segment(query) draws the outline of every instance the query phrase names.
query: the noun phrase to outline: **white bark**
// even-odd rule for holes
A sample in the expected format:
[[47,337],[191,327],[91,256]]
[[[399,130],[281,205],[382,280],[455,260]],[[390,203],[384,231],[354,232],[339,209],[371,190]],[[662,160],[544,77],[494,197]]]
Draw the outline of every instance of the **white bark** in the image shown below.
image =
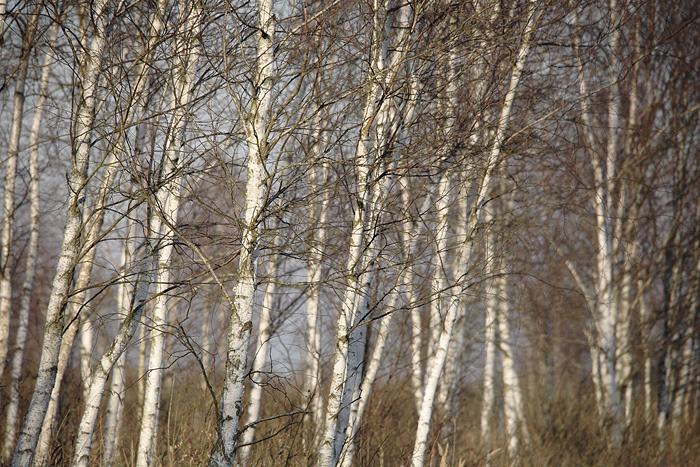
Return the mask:
[[509,453],[514,459],[517,452],[518,447],[528,440],[523,412],[522,399],[523,401],[520,379],[517,373],[514,359],[515,353],[511,341],[509,315],[510,307],[508,297],[506,276],[501,276],[495,280],[500,282],[498,289],[501,296],[499,302],[499,316],[497,317],[499,330],[499,345],[501,353],[503,376],[504,416]]
[[4,373],[9,345],[9,335],[12,292],[10,259],[13,233],[16,170],[19,151],[25,100],[25,87],[30,57],[33,47],[41,3],[38,3],[31,14],[23,35],[19,66],[14,88],[13,110],[8,144],[5,163],[4,188],[2,218],[2,228],[0,239],[0,378]]
[[263,384],[259,381],[264,378],[267,358],[270,348],[272,317],[276,287],[277,265],[278,258],[270,261],[271,267],[269,272],[270,280],[265,291],[258,328],[258,348],[253,363],[251,374],[252,381],[247,412],[247,422],[248,428],[244,431],[240,453],[240,465],[247,465],[252,443],[254,442],[256,426],[250,424],[255,422],[259,419],[262,407]]
[[[430,330],[429,349],[436,348],[442,329],[442,324],[444,320],[442,304],[447,283],[448,253],[447,244],[450,208],[451,182],[451,175],[449,171],[445,171],[441,176],[436,196],[435,207],[437,219],[434,237],[435,250],[431,288],[430,319]],[[433,355],[429,355],[428,367],[432,366]]]
[[[45,463],[49,452],[56,419],[61,388],[64,374],[70,358],[74,340],[78,331],[78,322],[89,314],[87,303],[87,294],[96,252],[96,244],[100,235],[103,223],[105,206],[112,183],[117,170],[115,156],[113,152],[105,163],[104,176],[97,196],[93,204],[94,217],[92,222],[88,222],[88,216],[84,213],[83,225],[88,224],[83,240],[88,249],[80,262],[80,270],[74,288],[78,291],[69,301],[67,316],[76,321],[68,327],[63,337],[60,347],[55,380],[44,419],[36,453],[36,461],[41,464]],[[81,385],[85,396],[87,396],[87,385],[84,381]],[[81,372],[84,364],[81,360]],[[89,379],[89,375],[81,375]]]
[[[146,369],[148,365],[147,358],[147,347],[148,339],[147,341],[148,332],[147,327],[142,323],[139,329],[137,371],[138,378],[137,389],[137,399],[139,407],[143,407],[145,393]],[[147,308],[142,315],[145,322],[150,310]]]
[[81,313],[79,323],[79,344],[78,349],[81,379],[81,386],[83,390],[83,396],[87,399],[90,376],[92,372],[91,367],[94,342],[94,331],[90,313],[86,313],[86,308]]
[[198,6],[184,1],[179,1],[179,11],[184,20],[177,43],[178,54],[181,60],[173,73],[174,80],[171,99],[172,112],[169,137],[163,159],[163,185],[157,190],[154,201],[156,214],[151,219],[150,234],[158,238],[157,260],[153,288],[155,299],[153,307],[153,329],[145,381],[144,397],[136,465],[142,467],[152,464],[158,430],[158,417],[160,406],[162,380],[164,371],[163,356],[165,345],[166,329],[168,325],[167,290],[170,286],[171,277],[170,264],[174,249],[174,231],[177,222],[180,199],[181,171],[182,167],[181,150],[184,143],[184,134],[187,121],[187,111],[192,98],[192,86],[194,82],[197,61],[196,46],[197,37],[199,33],[200,11]]
[[352,466],[356,449],[358,434],[369,399],[371,389],[382,361],[385,346],[391,327],[392,319],[395,314],[395,307],[399,297],[398,291],[394,291],[391,295],[389,302],[386,307],[386,311],[389,315],[383,317],[380,321],[375,344],[366,367],[365,375],[362,381],[360,392],[361,396],[357,402],[355,411],[351,412],[351,419],[347,427],[345,435],[347,448],[340,460],[340,464],[344,467],[348,467]]
[[269,119],[274,59],[273,52],[274,20],[272,9],[272,0],[258,0],[258,13],[257,54],[254,82],[255,89],[248,117],[245,124],[248,162],[243,227],[238,269],[238,276],[229,332],[224,385],[221,398],[217,437],[209,462],[211,466],[228,465],[234,463],[240,413],[242,409],[247,356],[252,324],[252,312],[255,289],[256,263],[258,252],[259,223],[264,207],[265,188],[267,184],[265,168],[265,162],[269,153],[267,124]]
[[[136,295],[133,302],[133,307],[129,306],[115,338],[113,342],[98,362],[90,376],[90,382],[88,386],[88,397],[85,403],[85,408],[81,419],[75,444],[75,450],[72,465],[76,467],[86,467],[90,465],[90,459],[93,437],[96,430],[97,417],[106,385],[113,367],[123,354],[136,330],[142,311],[147,301],[149,281],[143,277],[147,272],[153,270],[152,259],[148,257],[143,263],[142,269],[139,273]],[[158,289],[158,293],[165,292]]]
[[[102,465],[111,467],[115,448],[118,444],[121,418],[122,414],[125,382],[125,364],[126,352],[123,352],[116,362],[111,374],[110,394],[108,399],[102,450]],[[121,253],[121,269],[123,277],[117,289],[117,309],[120,316],[128,316],[134,287],[127,281],[127,275],[133,266],[132,257],[135,245],[133,234],[133,222],[127,218],[126,236]],[[139,326],[138,319],[134,325]]]
[[125,366],[126,352],[123,352],[112,369],[109,399],[108,399],[102,451],[102,466],[111,467],[115,462],[115,451],[119,445],[121,421],[122,421],[125,383]]
[[425,465],[425,454],[427,449],[428,439],[428,435],[430,431],[430,424],[437,385],[443,368],[454,325],[458,317],[458,313],[460,308],[460,301],[456,293],[450,299],[446,314],[444,327],[440,336],[435,354],[432,361],[432,365],[428,369],[421,407],[413,452],[411,460],[411,466],[417,467]]
[[[321,345],[320,287],[321,281],[323,251],[327,233],[326,226],[330,193],[324,186],[329,173],[328,164],[324,162],[321,168],[314,165],[310,178],[312,190],[322,189],[321,201],[315,217],[317,228],[314,232],[313,244],[311,246],[307,265],[309,288],[306,306],[307,326],[308,331],[307,340],[308,357],[304,378],[304,395],[307,399],[310,407],[311,413],[310,419],[316,432],[323,415],[323,408],[320,383]],[[316,149],[314,156],[320,156],[325,149],[328,132],[321,129],[319,120]]]
[[[493,277],[489,282],[485,311],[484,324],[484,349],[485,355],[483,375],[483,395],[481,413],[481,437],[484,445],[488,445],[491,439],[490,422],[495,402],[495,387],[494,383],[495,377],[496,345],[496,331],[498,324],[498,318],[497,314],[499,297],[501,290],[499,289],[500,283]],[[487,241],[487,256],[489,275],[497,274],[497,269],[493,266],[495,262],[493,244],[494,238],[489,233]]]
[[65,318],[64,309],[73,273],[80,251],[80,238],[84,197],[84,188],[87,182],[87,177],[91,128],[93,124],[100,59],[105,42],[104,10],[106,0],[99,0],[93,5],[94,17],[97,26],[95,35],[82,59],[80,101],[77,108],[73,147],[73,163],[68,177],[69,193],[63,239],[60,255],[47,308],[45,329],[40,362],[34,393],[14,452],[11,466],[18,467],[31,464],[45,413],[49,403],[52,389],[54,384]]
[[[403,229],[401,239],[405,254],[404,261],[408,263],[410,269],[406,273],[405,281],[399,285],[402,289],[406,304],[410,307],[411,353],[411,380],[417,412],[419,411],[422,398],[423,378],[422,343],[422,325],[420,308],[413,304],[415,297],[413,281],[415,271],[412,256],[415,252],[413,246],[418,236],[418,222],[416,221],[411,229]],[[417,102],[419,93],[419,79],[413,75],[410,84],[410,90],[404,119],[406,123],[405,127],[415,122]],[[411,205],[409,189],[405,182],[401,186],[402,207],[404,215],[408,217]],[[431,201],[429,193],[425,201],[426,208],[417,213],[421,216]]]
[[[460,248],[458,255],[458,262],[461,266],[455,277],[463,277],[467,270],[466,266],[471,257],[471,237],[479,221],[481,210],[486,194],[486,190],[489,186],[493,170],[500,157],[501,148],[505,138],[515,94],[525,63],[537,20],[534,0],[529,3],[531,11],[518,52],[517,58],[512,70],[508,88],[499,117],[498,124],[492,147],[486,162],[486,166],[474,200],[474,204],[467,221],[466,236]],[[424,465],[436,388],[443,368],[454,325],[458,318],[458,312],[460,303],[459,290],[454,290],[446,313],[444,327],[441,333],[437,349],[429,370],[420,411],[412,459],[412,465],[416,467]]]
[[[48,91],[48,81],[52,57],[49,46],[44,56],[36,107],[29,136],[29,164],[30,232],[25,261],[25,279],[22,287],[17,329],[10,368],[11,373],[10,394],[6,413],[5,434],[3,449],[3,460],[8,464],[14,446],[18,421],[19,397],[19,388],[22,376],[22,369],[33,287],[37,260],[39,232],[39,180],[38,157],[39,133],[46,99]],[[58,22],[51,27],[49,44],[54,45],[58,32]]]
[[[407,51],[405,43],[412,30],[410,15],[411,5],[403,5],[399,11],[400,22],[403,26],[399,33],[397,50],[391,57],[389,66],[385,68],[382,46],[384,25],[386,17],[386,4],[376,0],[373,5],[374,15],[373,33],[370,55],[371,62],[364,107],[355,155],[357,167],[357,203],[351,228],[347,266],[349,277],[343,297],[336,332],[335,355],[325,416],[325,425],[317,465],[326,467],[336,464],[347,422],[344,416],[345,404],[349,402],[348,396],[359,392],[358,380],[349,381],[349,377],[361,374],[360,349],[364,347],[364,326],[357,327],[358,309],[358,294],[363,274],[372,274],[364,269],[372,263],[362,249],[366,246],[364,232],[368,228],[375,207],[370,178],[370,171],[373,161],[370,149],[372,125],[375,121],[386,129],[390,110],[388,105],[376,105],[382,86],[391,84],[398,73],[400,61]],[[376,142],[381,146],[388,136],[382,131],[376,135]],[[367,291],[369,280],[365,280],[363,289]],[[358,343],[357,347],[351,346],[352,342]]]
[[[610,43],[612,56],[611,61],[610,93],[608,107],[608,135],[606,151],[602,154],[594,153],[590,159],[593,169],[594,189],[593,202],[596,226],[595,299],[594,319],[595,327],[591,352],[599,363],[600,377],[593,380],[600,386],[597,390],[601,413],[610,419],[612,442],[615,446],[621,442],[624,427],[622,422],[624,414],[615,360],[617,351],[616,330],[620,312],[613,289],[613,273],[615,253],[613,243],[613,215],[615,206],[613,200],[615,182],[620,104],[616,57],[620,37],[616,0],[611,0],[609,5],[611,30]],[[578,64],[580,76],[579,83],[582,100],[582,115],[587,145],[592,145],[594,140],[591,134],[592,123],[588,103],[588,91],[582,63],[579,57]]]

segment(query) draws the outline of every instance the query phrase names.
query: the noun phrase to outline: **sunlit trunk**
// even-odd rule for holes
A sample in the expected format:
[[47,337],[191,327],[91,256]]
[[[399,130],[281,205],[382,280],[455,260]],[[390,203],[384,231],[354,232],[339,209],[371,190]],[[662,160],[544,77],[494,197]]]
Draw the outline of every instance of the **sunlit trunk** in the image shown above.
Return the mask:
[[[20,383],[22,379],[25,346],[27,337],[31,301],[38,254],[40,200],[39,195],[39,164],[38,160],[39,144],[39,135],[46,98],[48,94],[48,82],[51,65],[52,55],[49,47],[44,56],[38,94],[35,111],[29,136],[29,187],[30,209],[29,239],[25,259],[25,279],[22,287],[17,326],[10,369],[10,392],[8,404],[6,411],[5,436],[3,447],[3,461],[9,463],[15,441],[18,418],[20,394]],[[54,45],[58,34],[58,22],[51,27],[49,44]]]
[[245,204],[243,217],[237,281],[228,337],[226,364],[224,382],[220,403],[217,436],[209,461],[210,467],[228,465],[234,462],[237,445],[237,438],[244,393],[244,383],[249,342],[251,336],[259,237],[261,228],[261,220],[265,205],[265,190],[269,182],[265,169],[265,162],[269,154],[267,125],[270,117],[270,108],[274,66],[273,42],[275,23],[272,8],[272,0],[258,0],[257,31],[257,54],[254,77],[255,89],[245,126],[247,149],[247,178],[245,192]]
[[80,96],[75,115],[75,126],[73,144],[73,162],[68,176],[69,194],[67,202],[66,217],[62,245],[46,313],[46,321],[40,361],[35,388],[13,456],[11,466],[18,467],[31,464],[39,435],[54,385],[65,319],[65,307],[72,278],[81,248],[81,231],[84,194],[87,178],[90,142],[89,137],[93,126],[101,53],[106,42],[104,9],[106,0],[97,0],[93,6],[96,31],[87,51],[82,55]]

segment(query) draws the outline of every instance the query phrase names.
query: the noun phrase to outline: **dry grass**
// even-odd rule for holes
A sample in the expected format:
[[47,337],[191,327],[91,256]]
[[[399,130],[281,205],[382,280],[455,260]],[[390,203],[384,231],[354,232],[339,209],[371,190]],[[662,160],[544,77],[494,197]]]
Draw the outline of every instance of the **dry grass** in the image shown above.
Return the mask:
[[[509,458],[502,435],[496,435],[488,449],[482,444],[479,434],[480,391],[476,386],[462,389],[458,403],[459,417],[445,417],[437,407],[430,453],[431,466],[537,466],[700,466],[700,423],[687,422],[679,431],[675,441],[666,436],[663,447],[654,425],[637,422],[628,432],[622,448],[610,448],[605,432],[598,424],[593,400],[583,391],[558,391],[551,400],[530,396],[526,402],[530,440],[516,458]],[[216,412],[213,404],[192,372],[184,371],[166,378],[164,383],[156,466],[205,466],[213,440]],[[408,382],[395,379],[375,389],[359,436],[356,466],[393,466],[409,464],[417,415]],[[308,466],[314,463],[316,453],[310,446],[314,428],[310,422],[302,423],[301,414],[284,415],[305,410],[296,385],[282,379],[274,379],[266,387],[263,417],[283,416],[259,425],[257,436],[268,438],[253,446],[249,466]],[[59,427],[52,452],[51,465],[69,465],[81,405],[78,373],[73,369],[67,374]],[[139,411],[133,379],[125,401],[124,418],[115,465],[130,466],[134,464],[139,429]],[[101,435],[97,434],[92,463],[99,466],[101,457]],[[497,414],[493,420],[496,427],[502,424]]]

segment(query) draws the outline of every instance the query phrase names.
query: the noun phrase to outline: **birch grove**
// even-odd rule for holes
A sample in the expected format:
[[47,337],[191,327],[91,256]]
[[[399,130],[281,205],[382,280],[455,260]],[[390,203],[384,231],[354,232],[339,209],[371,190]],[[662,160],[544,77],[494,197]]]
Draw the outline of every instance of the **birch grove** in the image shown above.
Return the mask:
[[699,463],[700,365],[700,102],[698,23],[695,2],[598,0],[590,2],[395,0],[70,1],[0,2],[0,159],[3,199],[0,232],[0,430],[3,465],[311,465],[324,466],[407,465],[695,465]]

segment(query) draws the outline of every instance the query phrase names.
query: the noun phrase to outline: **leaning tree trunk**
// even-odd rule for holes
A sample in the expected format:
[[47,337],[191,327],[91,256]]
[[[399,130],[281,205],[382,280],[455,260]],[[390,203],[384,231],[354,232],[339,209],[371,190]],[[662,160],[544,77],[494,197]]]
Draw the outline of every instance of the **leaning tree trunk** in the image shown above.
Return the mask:
[[[3,459],[9,463],[15,441],[18,418],[20,384],[22,377],[23,358],[27,335],[30,309],[37,260],[39,231],[39,180],[38,157],[39,133],[46,99],[48,91],[48,81],[52,57],[49,46],[44,56],[43,65],[35,111],[29,137],[29,163],[30,217],[29,238],[25,260],[25,279],[22,287],[17,328],[12,358],[10,366],[11,371],[10,394],[6,415],[5,434],[3,450]],[[58,23],[54,23],[51,29],[49,42],[52,46],[56,41],[58,33]]]
[[[311,410],[310,419],[314,428],[314,434],[312,443],[315,447],[319,423],[322,419],[323,408],[321,396],[321,342],[320,289],[322,269],[322,262],[327,233],[326,225],[330,200],[330,194],[326,185],[329,172],[328,165],[325,161],[320,169],[315,163],[310,177],[311,190],[322,190],[321,199],[315,216],[317,228],[313,233],[313,242],[311,246],[307,263],[309,290],[306,304],[307,330],[307,346],[308,352],[304,382],[304,393]],[[314,157],[321,157],[327,145],[328,132],[320,128],[320,119],[316,122],[317,130]]]
[[503,377],[504,417],[506,428],[506,433],[509,451],[509,455],[515,458],[518,447],[528,440],[525,424],[522,400],[522,394],[520,380],[516,370],[514,348],[511,344],[511,332],[509,318],[510,306],[508,296],[506,275],[496,279],[501,283],[498,288],[501,295],[498,311],[499,346],[501,353]]
[[[461,264],[461,268],[457,272],[456,277],[463,277],[467,271],[467,264],[470,260],[472,245],[472,236],[478,224],[487,189],[490,185],[493,170],[499,159],[509,121],[516,90],[523,70],[537,21],[534,0],[529,1],[530,14],[516,60],[512,70],[509,85],[501,110],[492,147],[487,159],[482,179],[479,184],[467,222],[466,235],[459,250],[457,264]],[[412,457],[412,466],[417,467],[424,465],[436,388],[443,368],[454,325],[458,318],[458,312],[460,301],[459,291],[455,291],[451,297],[445,318],[444,325],[425,385]]]
[[[77,292],[72,298],[68,306],[67,316],[72,320],[79,322],[88,314],[87,294],[96,252],[97,244],[102,228],[107,200],[117,168],[114,152],[103,165],[106,165],[103,179],[98,194],[93,204],[94,215],[91,223],[88,222],[88,216],[84,214],[84,219],[83,223],[88,225],[83,243],[88,249],[83,258],[80,265],[80,270],[74,287]],[[44,419],[36,453],[36,462],[42,464],[47,461],[57,416],[59,398],[64,374],[70,359],[73,343],[78,331],[78,323],[72,323],[65,332],[60,347],[55,380]],[[81,386],[83,390],[83,395],[86,396],[87,383],[83,382]],[[81,360],[81,371],[84,364]]]
[[[408,51],[407,40],[411,35],[415,18],[411,19],[411,4],[400,7],[399,16],[402,26],[396,43],[400,45],[392,56],[389,64],[385,69],[382,46],[386,16],[386,3],[379,0],[375,0],[371,50],[370,55],[371,64],[367,76],[367,90],[358,139],[355,151],[355,159],[357,167],[357,187],[356,204],[351,228],[347,266],[349,277],[343,297],[337,324],[335,347],[335,355],[328,398],[326,408],[324,433],[322,437],[318,461],[319,466],[335,465],[339,457],[340,439],[348,427],[340,422],[344,414],[343,400],[345,395],[355,393],[355,387],[345,387],[349,376],[358,369],[351,370],[350,341],[354,338],[361,343],[364,329],[360,331],[358,336],[352,336],[358,315],[358,294],[363,274],[370,274],[362,268],[370,264],[366,258],[365,232],[371,219],[371,214],[374,210],[370,178],[370,168],[372,164],[371,149],[371,129],[375,120],[387,129],[389,110],[384,103],[376,104],[382,88],[387,88],[392,84],[398,73],[401,61]],[[378,131],[376,138],[381,148],[388,137]]]
[[[125,364],[126,352],[123,352],[112,371],[109,399],[108,398],[102,449],[102,465],[111,466],[113,462],[114,451],[119,439],[119,431],[123,408],[125,381]],[[120,315],[128,316],[134,289],[126,279],[134,264],[132,260],[135,246],[133,234],[133,222],[128,218],[126,224],[126,237],[122,246],[121,259],[121,271],[122,277],[116,292],[117,298],[117,310]]]
[[42,2],[38,1],[31,15],[23,36],[19,67],[15,83],[13,109],[9,139],[5,165],[4,192],[2,219],[2,228],[0,240],[0,378],[4,372],[9,344],[9,335],[12,293],[10,256],[11,252],[14,214],[15,182],[18,156],[19,152],[25,101],[25,87],[29,63],[39,16],[39,11],[42,6]]
[[[129,307],[113,342],[96,365],[90,377],[84,411],[79,426],[75,444],[75,450],[72,465],[76,467],[86,467],[90,465],[90,459],[93,437],[96,430],[97,417],[106,385],[114,364],[121,358],[135,332],[143,310],[147,302],[149,280],[144,277],[153,268],[150,250],[147,259],[143,261],[142,268],[138,275],[135,295],[133,305]],[[165,293],[166,289],[158,292]]]
[[69,192],[62,246],[54,278],[47,308],[45,329],[40,362],[34,391],[14,453],[11,465],[17,467],[31,464],[44,417],[48,406],[55,378],[65,319],[65,307],[74,270],[80,253],[82,216],[85,188],[87,181],[90,139],[94,118],[101,52],[104,48],[106,40],[105,10],[106,0],[97,0],[93,7],[96,30],[88,50],[82,55],[80,99],[77,106],[73,146],[73,162],[68,177]]

